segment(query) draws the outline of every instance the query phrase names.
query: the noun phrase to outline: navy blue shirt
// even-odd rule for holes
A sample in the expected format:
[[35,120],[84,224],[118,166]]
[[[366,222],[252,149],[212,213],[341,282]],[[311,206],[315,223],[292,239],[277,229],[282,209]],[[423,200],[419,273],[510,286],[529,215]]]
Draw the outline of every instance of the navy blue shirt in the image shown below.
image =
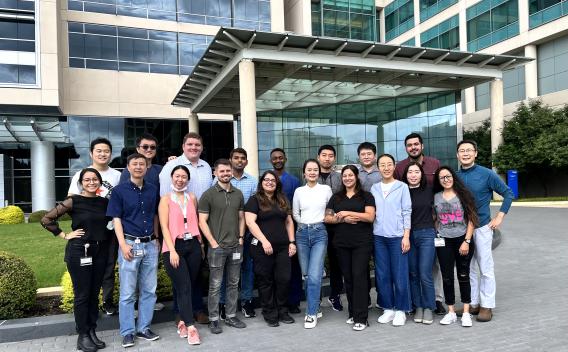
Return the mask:
[[[163,166],[161,165],[152,164],[151,168],[148,168],[145,176],[144,177],[144,181],[150,183],[154,185],[159,189],[160,185],[159,175],[162,170]],[[124,168],[121,174],[119,184],[125,183],[130,180],[130,174],[127,168]]]
[[140,188],[130,181],[120,184],[114,188],[107,209],[107,216],[114,218],[120,218],[122,223],[124,234],[139,237],[146,237],[154,234],[154,216],[157,210],[159,195],[159,189],[155,185],[145,182],[142,188]]

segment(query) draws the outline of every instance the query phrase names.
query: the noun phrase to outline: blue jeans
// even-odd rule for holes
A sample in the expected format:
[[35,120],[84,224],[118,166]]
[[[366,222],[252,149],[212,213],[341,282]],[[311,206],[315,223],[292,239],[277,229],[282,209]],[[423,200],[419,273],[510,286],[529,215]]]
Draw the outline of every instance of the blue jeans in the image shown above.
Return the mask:
[[[136,249],[143,249],[144,255],[140,257],[134,257],[130,262],[124,259],[122,253],[119,248],[118,256],[120,287],[119,310],[120,334],[123,336],[137,332],[143,332],[149,328],[153,317],[154,307],[156,300],[157,274],[159,251],[159,246],[157,240],[153,240],[149,242],[136,244],[131,240],[126,240],[126,243]],[[138,300],[138,320],[135,328],[134,303]],[[138,298],[136,296],[136,289],[138,285]]]
[[[253,264],[253,260],[250,255],[249,244],[252,238],[252,234],[247,231],[245,235],[244,241],[245,245],[243,247],[243,261],[241,265],[241,281],[240,279],[241,286],[240,295],[240,299],[242,303],[253,300],[254,277]],[[225,271],[221,285],[219,304],[225,304],[226,296],[226,273]]]
[[409,261],[410,283],[413,307],[422,308],[435,309],[435,292],[433,283],[432,270],[436,252],[434,244],[435,232],[435,228],[427,228],[412,231],[410,237],[410,243],[411,241],[408,263]]
[[379,303],[382,308],[393,310],[410,311],[410,296],[409,281],[408,258],[408,252],[403,255],[401,245],[402,237],[397,237],[391,238],[374,235],[375,273],[378,285]]
[[301,270],[306,283],[307,310],[305,314],[315,316],[317,313],[320,305],[321,285],[323,273],[324,260],[326,252],[328,239],[326,230],[323,223],[315,224],[299,224],[296,234],[296,238],[297,248]]

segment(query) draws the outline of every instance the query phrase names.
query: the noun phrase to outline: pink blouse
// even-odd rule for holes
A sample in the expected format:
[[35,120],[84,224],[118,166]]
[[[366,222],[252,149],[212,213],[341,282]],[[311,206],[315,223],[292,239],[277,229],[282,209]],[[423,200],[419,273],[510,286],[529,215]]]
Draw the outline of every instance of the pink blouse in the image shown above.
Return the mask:
[[[184,233],[189,232],[195,237],[191,240],[199,240],[201,236],[199,231],[198,224],[197,213],[192,199],[186,195],[187,199],[186,211],[187,227],[185,226],[182,208],[179,204],[172,199],[172,193],[168,193],[169,201],[169,205],[168,226],[171,238],[174,245],[177,238],[184,238]],[[163,241],[162,253],[170,251],[169,250],[165,241]]]

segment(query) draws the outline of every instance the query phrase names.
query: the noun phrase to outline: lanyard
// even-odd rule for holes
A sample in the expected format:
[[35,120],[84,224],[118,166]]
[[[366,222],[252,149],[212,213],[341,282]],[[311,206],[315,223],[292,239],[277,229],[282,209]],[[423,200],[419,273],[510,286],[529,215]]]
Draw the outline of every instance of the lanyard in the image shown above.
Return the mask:
[[183,196],[183,203],[179,202],[178,197],[175,193],[172,192],[171,195],[172,200],[179,206],[184,218],[184,227],[187,231],[188,224],[187,226],[187,206],[189,201],[189,197],[184,191]]

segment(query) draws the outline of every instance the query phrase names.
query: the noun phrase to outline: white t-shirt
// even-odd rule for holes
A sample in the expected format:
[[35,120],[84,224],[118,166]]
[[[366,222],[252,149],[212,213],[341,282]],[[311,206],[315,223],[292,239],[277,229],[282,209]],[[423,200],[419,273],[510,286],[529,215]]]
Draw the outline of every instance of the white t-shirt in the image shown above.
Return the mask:
[[328,202],[332,195],[332,190],[328,185],[316,184],[313,188],[307,185],[297,188],[294,194],[293,201],[293,217],[296,222],[304,224],[310,224],[323,222],[326,207]]
[[380,182],[381,191],[382,191],[383,198],[386,198],[390,192],[395,182],[386,183]]
[[[102,179],[102,184],[97,193],[98,196],[109,198],[113,187],[119,185],[121,173],[114,169],[109,167],[106,171],[99,171],[101,175]],[[81,194],[82,188],[79,183],[79,176],[81,171],[77,171],[73,177],[67,194]]]

